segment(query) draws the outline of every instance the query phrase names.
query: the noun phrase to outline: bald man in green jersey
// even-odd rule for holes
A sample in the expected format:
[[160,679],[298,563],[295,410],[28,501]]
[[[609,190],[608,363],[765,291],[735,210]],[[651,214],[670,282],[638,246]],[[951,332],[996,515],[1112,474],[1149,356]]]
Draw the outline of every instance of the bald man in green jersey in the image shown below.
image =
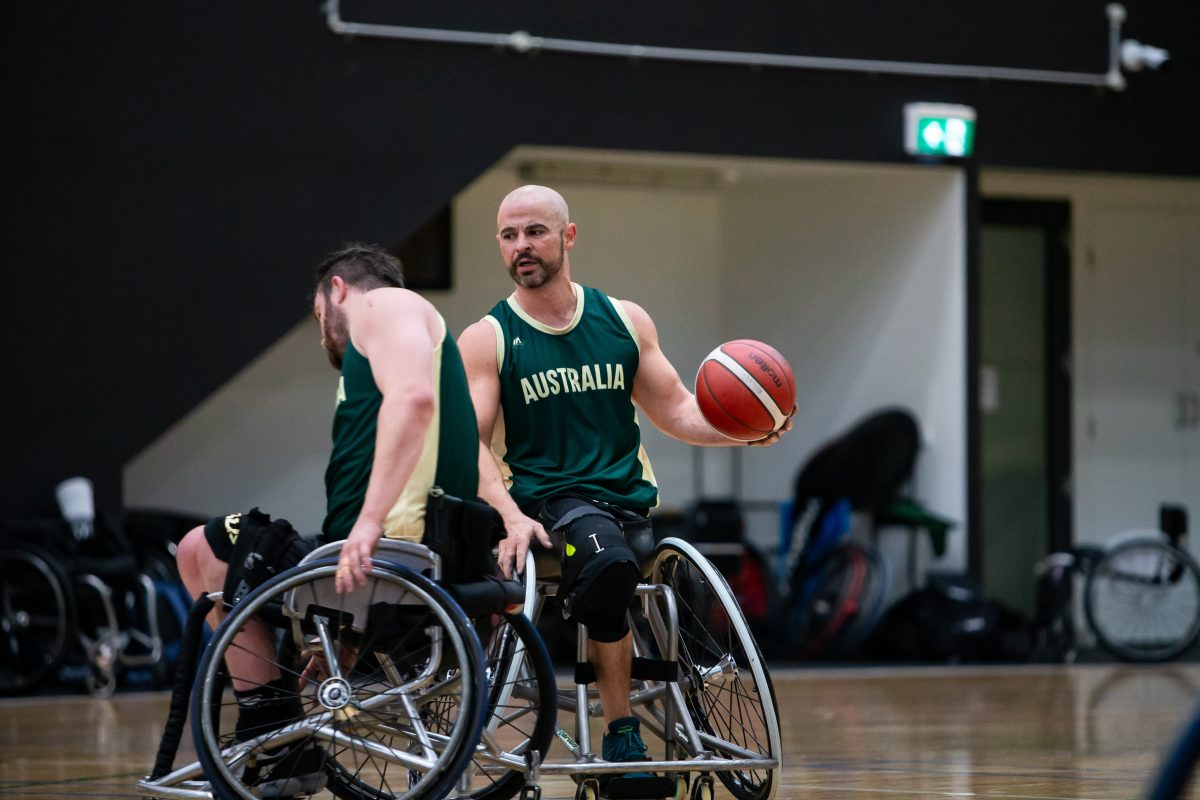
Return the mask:
[[[504,263],[516,286],[513,294],[464,331],[459,342],[476,411],[480,438],[480,495],[502,514],[507,532],[498,552],[504,572],[521,571],[532,540],[562,552],[562,581],[559,592],[571,616],[588,626],[589,654],[609,731],[603,739],[603,757],[610,761],[643,761],[646,749],[628,699],[632,650],[631,637],[625,618],[640,572],[640,561],[652,545],[647,513],[659,503],[655,477],[641,442],[637,418],[639,408],[664,434],[691,444],[711,446],[741,445],[716,432],[704,419],[695,400],[659,347],[658,333],[649,315],[638,305],[571,281],[569,255],[578,234],[562,195],[546,186],[522,186],[505,197],[497,214],[497,238]],[[752,444],[763,446],[779,441],[778,432]],[[790,416],[780,433],[792,428]]]

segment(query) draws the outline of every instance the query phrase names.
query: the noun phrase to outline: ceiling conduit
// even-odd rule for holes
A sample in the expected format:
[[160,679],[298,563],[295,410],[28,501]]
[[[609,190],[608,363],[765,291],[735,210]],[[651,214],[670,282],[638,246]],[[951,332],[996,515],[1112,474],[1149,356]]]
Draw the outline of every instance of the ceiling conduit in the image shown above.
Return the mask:
[[1120,67],[1135,70],[1147,65],[1155,69],[1158,64],[1137,55],[1147,50],[1159,53],[1163,62],[1169,57],[1165,51],[1120,38],[1121,26],[1127,16],[1124,6],[1116,2],[1105,6],[1109,27],[1109,68],[1104,74],[1034,69],[838,58],[621,44],[536,36],[528,32],[496,33],[476,32],[345,21],[340,16],[339,0],[327,0],[323,7],[329,29],[339,35],[451,44],[487,46],[521,53],[552,52],[617,57],[633,60],[660,60],[749,66],[862,72],[872,74],[894,74],[915,76],[1034,82],[1100,87],[1121,91],[1127,83]]

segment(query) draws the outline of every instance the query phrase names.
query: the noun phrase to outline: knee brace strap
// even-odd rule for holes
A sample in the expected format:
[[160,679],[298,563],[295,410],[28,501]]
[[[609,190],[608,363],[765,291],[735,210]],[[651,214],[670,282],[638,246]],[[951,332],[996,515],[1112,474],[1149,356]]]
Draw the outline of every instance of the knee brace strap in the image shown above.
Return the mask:
[[241,532],[233,549],[225,582],[223,596],[226,605],[230,606],[238,602],[252,590],[277,574],[298,564],[314,547],[311,543],[301,538],[286,519],[272,519],[255,508],[241,518]]

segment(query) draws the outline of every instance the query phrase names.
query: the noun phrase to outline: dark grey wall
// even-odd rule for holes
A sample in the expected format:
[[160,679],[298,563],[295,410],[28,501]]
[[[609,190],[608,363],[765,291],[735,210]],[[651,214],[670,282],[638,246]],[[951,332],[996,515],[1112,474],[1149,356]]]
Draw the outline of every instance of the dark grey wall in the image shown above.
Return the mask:
[[[1168,73],[1134,75],[1124,94],[1077,87],[652,62],[342,38],[329,33],[316,1],[137,4],[21,0],[7,4],[2,53],[6,103],[3,168],[6,297],[0,517],[48,512],[54,482],[73,473],[90,475],[106,507],[119,503],[121,467],[125,461],[308,313],[309,268],[324,252],[351,238],[395,243],[515,144],[533,144],[866,161],[901,161],[901,106],[912,99],[969,103],[979,110],[979,165],[1200,176],[1191,118],[1200,92],[1200,12],[1194,3],[1130,2],[1125,35],[1172,49],[1177,59]],[[419,4],[346,0],[343,15],[358,20],[671,46],[1103,72],[1107,64],[1106,24],[1102,2],[875,3],[733,4],[696,0],[685,4],[449,1]]]

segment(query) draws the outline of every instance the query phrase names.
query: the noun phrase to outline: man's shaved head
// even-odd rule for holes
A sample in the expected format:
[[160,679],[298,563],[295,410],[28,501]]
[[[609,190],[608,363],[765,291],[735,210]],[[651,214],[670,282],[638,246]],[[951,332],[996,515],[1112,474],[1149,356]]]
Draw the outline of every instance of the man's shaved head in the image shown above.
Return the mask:
[[523,209],[541,206],[547,217],[546,221],[557,223],[559,230],[569,224],[569,211],[565,199],[556,191],[548,187],[537,185],[526,185],[512,191],[505,197],[500,206],[500,215],[519,208]]

